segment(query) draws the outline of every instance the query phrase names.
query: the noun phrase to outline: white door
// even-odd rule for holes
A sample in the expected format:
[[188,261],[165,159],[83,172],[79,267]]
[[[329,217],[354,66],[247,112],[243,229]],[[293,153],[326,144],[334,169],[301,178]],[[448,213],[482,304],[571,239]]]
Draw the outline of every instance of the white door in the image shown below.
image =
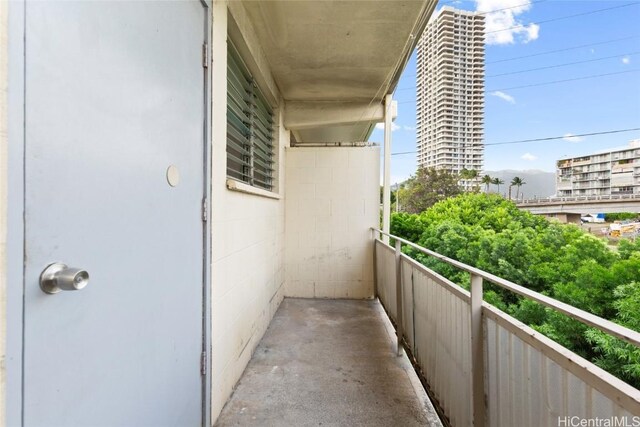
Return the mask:
[[[205,107],[202,49],[206,36],[206,9],[199,1],[28,1],[26,6],[25,113],[25,265],[23,421],[25,426],[200,426],[202,411],[200,356],[202,351],[203,285],[203,226],[201,208],[204,189],[203,167]],[[47,294],[40,287],[40,275],[51,263],[59,263],[88,272],[88,284],[83,289]],[[60,278],[60,286],[74,287]],[[74,276],[82,286],[82,274]]]

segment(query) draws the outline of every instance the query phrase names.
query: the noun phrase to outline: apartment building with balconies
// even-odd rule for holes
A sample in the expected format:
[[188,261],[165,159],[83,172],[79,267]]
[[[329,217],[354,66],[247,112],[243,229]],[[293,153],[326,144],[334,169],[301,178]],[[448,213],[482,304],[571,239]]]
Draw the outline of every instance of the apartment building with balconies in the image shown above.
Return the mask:
[[483,167],[484,83],[484,16],[471,12],[445,6],[433,16],[426,28],[418,44],[417,51],[417,160],[418,167],[433,167],[458,173],[465,169],[481,171]]
[[556,192],[558,196],[586,196],[617,195],[640,194],[640,138],[629,142],[629,146],[604,150],[588,155],[570,158],[565,158],[558,160],[557,165]]

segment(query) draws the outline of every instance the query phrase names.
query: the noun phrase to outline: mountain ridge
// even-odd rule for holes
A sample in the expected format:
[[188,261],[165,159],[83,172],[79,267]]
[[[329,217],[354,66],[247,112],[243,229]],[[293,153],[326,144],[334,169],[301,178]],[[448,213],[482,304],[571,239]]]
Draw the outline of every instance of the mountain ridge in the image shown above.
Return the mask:
[[[488,171],[484,171],[481,176],[489,175],[493,178],[499,178],[505,182],[500,188],[500,192],[504,194],[508,193],[508,187],[512,179],[516,176],[520,177],[526,184],[520,187],[520,198],[549,197],[555,195],[556,191],[555,187],[556,175],[554,172],[547,172],[535,169],[524,170],[504,169],[505,170]],[[490,192],[496,192],[496,186],[490,185]],[[515,198],[516,190],[515,187],[512,191],[512,197]],[[480,188],[484,189],[484,185]]]

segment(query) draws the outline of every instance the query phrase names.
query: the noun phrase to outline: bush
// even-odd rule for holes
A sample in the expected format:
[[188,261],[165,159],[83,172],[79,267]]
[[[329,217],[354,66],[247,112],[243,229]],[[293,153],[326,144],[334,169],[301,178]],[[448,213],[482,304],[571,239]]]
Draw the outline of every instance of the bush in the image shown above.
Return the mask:
[[[419,214],[393,214],[391,226],[392,233],[449,257],[479,268],[597,315],[640,331],[640,286],[635,282],[640,275],[640,242],[621,242],[618,253],[609,249],[603,241],[583,231],[577,226],[550,222],[543,218],[518,209],[515,204],[497,195],[467,193],[441,201]],[[616,375],[636,387],[640,387],[640,350],[531,301],[496,286],[488,285],[485,300]],[[450,266],[409,248],[405,248],[405,252],[425,265],[465,288],[469,288],[469,275]]]
[[627,212],[624,212],[620,213],[609,213],[605,214],[605,221],[608,222],[620,221],[637,219],[640,215],[637,213]]

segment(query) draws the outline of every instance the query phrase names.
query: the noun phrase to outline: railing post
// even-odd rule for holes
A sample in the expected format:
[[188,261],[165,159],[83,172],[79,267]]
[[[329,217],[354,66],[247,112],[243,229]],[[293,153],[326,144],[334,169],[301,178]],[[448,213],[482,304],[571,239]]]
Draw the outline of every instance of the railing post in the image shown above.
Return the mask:
[[403,307],[402,286],[401,263],[401,242],[396,239],[395,244],[395,261],[396,283],[396,320],[397,328],[396,326],[397,336],[397,355],[402,356],[402,341],[404,333],[403,322]]
[[485,423],[484,371],[484,344],[482,314],[483,290],[483,277],[471,273],[471,302],[470,306],[471,322],[471,359],[472,381],[472,395],[473,423],[474,427],[483,427]]
[[374,299],[378,297],[378,289],[377,266],[377,242],[378,232],[372,228],[373,252],[373,275],[374,295]]

